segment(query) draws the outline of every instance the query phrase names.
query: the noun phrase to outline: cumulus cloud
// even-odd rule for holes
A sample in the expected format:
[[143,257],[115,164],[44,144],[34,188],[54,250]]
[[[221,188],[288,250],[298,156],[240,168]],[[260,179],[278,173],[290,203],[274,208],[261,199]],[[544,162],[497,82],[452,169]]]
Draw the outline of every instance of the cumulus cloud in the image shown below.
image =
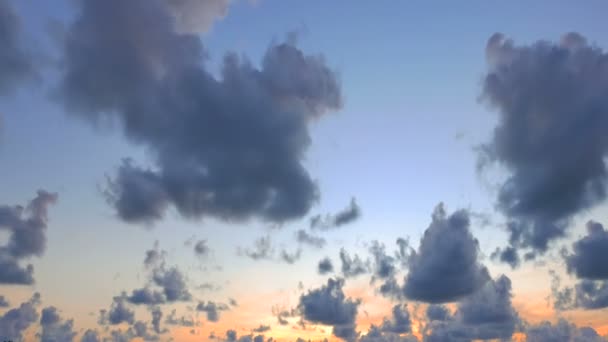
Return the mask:
[[309,233],[302,229],[299,229],[296,234],[296,238],[297,242],[301,244],[305,244],[315,248],[321,249],[322,248],[326,245],[326,241],[325,239],[321,237],[315,236]]
[[587,43],[585,38],[576,33],[567,33],[559,43],[541,41],[528,45],[519,45],[497,33],[490,38],[486,48],[489,70],[484,79],[482,99],[498,110],[500,118],[489,143],[481,147],[481,166],[496,163],[505,167],[510,174],[498,190],[497,207],[507,216],[511,247],[528,250],[528,260],[547,251],[551,241],[564,236],[573,215],[591,208],[606,198],[606,168],[604,160],[608,151],[608,144],[604,132],[608,124],[608,103],[604,94],[608,88],[608,71],[605,67],[606,54],[602,49]]
[[40,336],[40,342],[68,342],[73,340],[77,333],[73,331],[73,320],[63,321],[60,316],[56,308],[51,306],[43,309],[41,315],[40,324],[42,328]]
[[175,309],[173,309],[169,315],[167,317],[165,321],[165,324],[172,325],[174,325],[186,327],[192,327],[200,325],[200,323],[196,321],[193,317],[184,317],[186,316],[177,317],[177,314]]
[[322,275],[325,275],[333,272],[334,270],[333,265],[331,261],[328,257],[326,257],[318,262],[318,273]]
[[216,303],[212,301],[208,301],[207,303],[203,302],[199,302],[195,310],[202,312],[206,312],[207,320],[211,322],[215,322],[219,321],[219,312],[229,310],[229,307],[225,304],[220,303]]
[[578,278],[591,279],[608,279],[608,233],[599,222],[589,221],[586,226],[587,230],[587,235],[573,244],[573,253],[565,256],[566,263],[568,272],[575,274]]
[[146,168],[127,162],[120,166],[115,177],[110,180],[106,195],[120,217],[128,222],[152,222],[161,218],[169,206],[174,206],[183,217],[194,219],[210,216],[232,221],[254,217],[273,222],[282,222],[304,216],[318,199],[318,188],[301,161],[311,141],[308,128],[310,121],[342,106],[341,90],[336,74],[326,64],[322,56],[306,55],[291,41],[270,44],[258,68],[244,57],[231,53],[224,57],[220,78],[216,78],[203,67],[204,50],[198,35],[178,31],[172,5],[160,0],[87,0],[79,2],[77,18],[68,28],[63,61],[64,68],[58,94],[71,113],[90,121],[108,120],[117,124],[130,141],[146,147],[154,157],[154,167]]
[[454,301],[473,293],[482,287],[489,279],[489,274],[486,268],[478,260],[479,243],[469,231],[469,217],[465,210],[456,211],[448,217],[442,203],[440,203],[434,210],[431,223],[424,233],[417,252],[413,252],[409,258],[409,272],[406,278],[403,291],[407,298],[432,303],[440,303]]
[[23,337],[23,332],[38,320],[39,315],[35,307],[40,303],[40,296],[37,292],[29,301],[22,303],[19,307],[8,310],[0,317],[0,335],[3,338],[17,341],[21,341]]
[[344,248],[341,248],[339,256],[341,261],[341,267],[342,275],[346,278],[356,277],[363,274],[369,272],[369,263],[365,262],[356,254],[352,257],[348,254]]
[[39,257],[42,256],[46,248],[46,232],[48,221],[48,207],[56,202],[58,198],[58,194],[48,192],[44,190],[39,190],[36,197],[30,201],[25,208],[19,205],[13,206],[0,206],[0,230],[8,231],[9,235],[7,244],[0,247],[0,284],[34,284],[33,270],[33,266],[29,264],[25,266],[20,265],[21,260],[27,259],[35,256]]
[[270,237],[271,236],[264,236],[255,240],[253,248],[239,249],[239,254],[244,255],[254,260],[269,259],[273,258],[274,251]]
[[349,206],[335,214],[327,214],[323,216],[319,214],[314,216],[310,218],[310,228],[314,229],[323,230],[328,230],[342,226],[353,222],[357,220],[361,215],[361,209],[357,203],[355,198],[352,198]]
[[23,32],[20,18],[13,8],[10,0],[0,0],[0,50],[3,52],[0,55],[0,95],[6,95],[10,93],[20,84],[36,75],[36,70],[32,56],[25,50],[23,42]]
[[99,318],[98,323],[102,325],[117,325],[123,323],[133,324],[135,319],[135,312],[128,307],[127,303],[127,299],[123,296],[115,296],[112,303],[109,311],[104,309],[100,310],[100,314]]
[[398,304],[392,307],[392,319],[384,319],[380,329],[385,332],[400,334],[407,333],[411,332],[411,324],[412,324],[407,306],[408,305],[404,305]]
[[102,340],[101,339],[97,331],[89,329],[87,329],[81,338],[80,342],[99,342]]
[[187,301],[191,300],[192,296],[188,289],[185,276],[176,266],[170,267],[166,266],[166,251],[160,250],[158,244],[159,243],[155,243],[154,248],[146,252],[144,264],[150,272],[149,277],[150,283],[159,289],[150,288],[150,285],[132,291],[130,295],[126,296],[126,300],[133,304],[152,305],[164,304],[168,302]]
[[202,257],[209,255],[210,251],[210,249],[205,239],[197,241],[194,245],[194,251],[197,256]]
[[300,296],[298,308],[302,314],[303,319],[312,323],[328,325],[332,326],[334,335],[345,340],[353,340],[357,337],[355,322],[360,301],[359,300],[347,299],[342,289],[344,284],[344,279],[335,279],[329,278],[326,284],[317,289],[311,290]]

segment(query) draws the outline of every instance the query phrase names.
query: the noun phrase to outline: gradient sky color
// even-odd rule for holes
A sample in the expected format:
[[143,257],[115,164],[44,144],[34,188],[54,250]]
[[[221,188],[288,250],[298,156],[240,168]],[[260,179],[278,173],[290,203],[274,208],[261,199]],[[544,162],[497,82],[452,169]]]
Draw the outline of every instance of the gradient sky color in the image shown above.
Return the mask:
[[[539,40],[558,41],[566,32],[578,32],[598,47],[608,48],[605,16],[608,4],[601,0],[582,3],[546,1],[530,3],[473,1],[461,2],[415,1],[330,1],[231,0],[225,16],[217,20],[209,31],[199,33],[208,55],[207,69],[218,75],[223,55],[230,51],[246,54],[256,67],[272,41],[283,41],[289,32],[297,33],[297,46],[308,54],[323,54],[326,64],[338,72],[345,106],[310,124],[311,143],[303,163],[319,186],[321,197],[306,216],[278,225],[259,220],[225,221],[208,216],[199,221],[184,218],[172,208],[162,220],[150,225],[121,222],[102,194],[107,177],[113,177],[123,157],[130,157],[144,165],[152,165],[151,151],[129,142],[117,128],[103,124],[96,128],[65,110],[51,90],[62,77],[56,66],[61,62],[61,36],[77,15],[77,1],[7,0],[22,19],[28,49],[44,52],[36,62],[43,66],[40,80],[26,85],[9,96],[0,97],[0,205],[26,204],[40,188],[59,193],[59,201],[49,209],[48,242],[44,256],[31,259],[36,282],[32,285],[0,285],[0,291],[14,308],[39,291],[43,306],[56,306],[65,320],[73,318],[78,341],[83,330],[96,329],[105,334],[97,322],[100,309],[108,309],[114,297],[145,285],[144,256],[156,244],[168,253],[167,262],[183,271],[195,302],[162,305],[165,318],[174,308],[179,316],[191,316],[202,325],[191,328],[166,326],[170,331],[161,335],[160,340],[207,341],[211,333],[223,339],[227,330],[235,329],[241,337],[262,324],[272,327],[264,335],[283,341],[335,339],[329,326],[310,324],[303,330],[294,317],[286,327],[278,324],[272,308],[296,308],[301,295],[326,283],[328,276],[317,274],[317,262],[327,255],[339,269],[339,248],[368,259],[371,240],[385,244],[390,255],[396,250],[395,239],[408,238],[416,250],[436,205],[443,201],[449,214],[461,208],[487,216],[489,224],[473,218],[471,230],[480,243],[480,259],[494,277],[504,273],[513,281],[513,306],[529,325],[564,317],[578,325],[594,327],[601,335],[608,335],[608,309],[555,311],[551,301],[551,269],[561,276],[563,286],[576,283],[566,271],[558,250],[583,236],[587,220],[608,222],[608,208],[604,202],[575,216],[567,237],[556,242],[545,256],[514,269],[489,258],[495,249],[506,245],[505,218],[496,207],[496,183],[509,172],[499,168],[485,175],[476,172],[477,146],[489,140],[498,121],[496,110],[479,101],[487,65],[485,54],[487,40],[498,31],[522,46]],[[261,237],[269,236],[276,251],[297,249],[296,230],[307,229],[311,215],[335,213],[346,207],[353,196],[363,211],[359,220],[320,234],[328,243],[322,250],[303,246],[301,258],[293,264],[272,260],[253,260],[242,253]],[[363,334],[390,315],[394,302],[377,294],[368,274],[346,281],[346,297],[362,298],[356,328]],[[211,322],[193,309],[197,300],[227,303],[232,297],[239,305],[221,313],[219,322]],[[407,301],[413,321],[414,333],[421,337],[426,304]],[[211,251],[207,257],[197,257],[187,241],[206,239]],[[147,307],[136,307],[137,320],[150,321]],[[31,327],[25,340],[37,340],[35,327]],[[216,291],[196,288],[205,283],[214,284]]]

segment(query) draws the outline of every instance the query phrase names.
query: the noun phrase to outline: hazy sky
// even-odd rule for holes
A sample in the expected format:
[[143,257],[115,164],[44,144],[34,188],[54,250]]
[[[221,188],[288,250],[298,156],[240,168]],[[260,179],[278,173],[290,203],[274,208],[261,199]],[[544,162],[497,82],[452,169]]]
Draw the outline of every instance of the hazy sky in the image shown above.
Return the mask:
[[429,341],[513,340],[544,341],[600,341],[608,332],[608,232],[600,225],[608,220],[607,201],[608,60],[605,15],[608,5],[604,1],[515,3],[511,2],[200,0],[0,0],[0,296],[0,339],[32,341],[150,341],[264,340]]

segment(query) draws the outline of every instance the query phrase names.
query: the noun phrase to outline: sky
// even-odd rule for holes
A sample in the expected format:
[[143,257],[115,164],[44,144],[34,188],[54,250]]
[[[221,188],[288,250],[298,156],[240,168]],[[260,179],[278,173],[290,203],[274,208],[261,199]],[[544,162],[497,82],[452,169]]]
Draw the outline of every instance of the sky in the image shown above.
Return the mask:
[[0,0],[0,339],[14,341],[199,341],[258,342],[289,341],[405,342],[412,341],[605,341],[608,337],[608,230],[602,226],[608,220],[608,139],[608,45],[605,2],[509,2],[204,0]]

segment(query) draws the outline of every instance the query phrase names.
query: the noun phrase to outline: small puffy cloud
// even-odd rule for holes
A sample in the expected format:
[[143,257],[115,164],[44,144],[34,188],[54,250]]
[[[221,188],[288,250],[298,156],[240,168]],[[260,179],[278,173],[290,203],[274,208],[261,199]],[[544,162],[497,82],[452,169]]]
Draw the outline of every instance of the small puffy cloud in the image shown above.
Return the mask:
[[42,328],[40,336],[40,342],[68,342],[73,340],[77,333],[73,331],[73,320],[62,321],[56,308],[51,306],[43,309],[41,315],[40,324]]
[[324,247],[326,245],[326,241],[325,239],[321,237],[315,236],[309,233],[302,229],[301,229],[297,231],[296,235],[296,239],[298,243],[308,245],[312,247],[320,249]]
[[36,308],[40,301],[40,296],[37,292],[29,301],[22,303],[19,307],[8,310],[0,317],[0,337],[11,340],[21,341],[23,337],[23,332],[38,320],[39,315]]
[[335,279],[329,278],[327,284],[317,289],[310,290],[305,294],[301,295],[298,307],[302,314],[303,319],[312,323],[318,324],[329,325],[333,327],[333,334],[338,337],[348,341],[353,340],[356,336],[356,327],[355,322],[360,301],[346,298],[342,289],[344,284],[344,279]]
[[348,254],[344,248],[341,248],[339,256],[341,261],[341,269],[342,275],[346,278],[356,277],[369,272],[369,263],[365,262],[356,254],[352,257]]
[[441,202],[434,210],[431,223],[424,233],[418,251],[413,253],[409,259],[409,272],[405,280],[404,291],[405,296],[411,299],[431,303],[440,303],[454,301],[471,294],[480,289],[490,279],[488,271],[478,260],[479,244],[469,230],[469,219],[468,214],[465,210],[456,211],[448,217]]
[[114,297],[109,311],[103,310],[100,311],[99,324],[104,325],[110,324],[111,325],[117,325],[123,323],[133,324],[135,319],[135,312],[128,307],[127,302],[127,298],[124,296],[116,296]]
[[48,221],[48,207],[56,202],[58,198],[58,194],[48,192],[44,190],[39,190],[36,197],[30,201],[25,208],[19,205],[13,206],[0,206],[0,231],[7,231],[9,235],[7,244],[0,247],[0,284],[30,285],[34,283],[34,279],[33,274],[34,270],[32,265],[20,266],[21,260],[36,256],[39,257],[45,252],[47,239],[46,232]]
[[327,257],[326,257],[319,261],[317,269],[319,274],[324,275],[331,273],[334,271],[333,265],[331,260]]
[[197,306],[196,305],[196,310],[200,312],[206,312],[207,320],[211,322],[215,322],[219,321],[219,312],[229,310],[229,308],[227,305],[220,303],[216,303],[212,301],[208,301],[207,303],[203,302],[199,302]]
[[577,241],[573,245],[573,253],[565,256],[566,263],[568,272],[575,274],[578,278],[589,279],[608,279],[608,233],[600,223],[592,221],[587,222],[587,235]]
[[353,222],[357,220],[361,215],[361,210],[355,199],[356,198],[352,198],[349,206],[340,211],[335,214],[326,214],[324,217],[319,214],[314,216],[310,218],[310,228],[314,229],[323,230],[328,230],[342,226]]

